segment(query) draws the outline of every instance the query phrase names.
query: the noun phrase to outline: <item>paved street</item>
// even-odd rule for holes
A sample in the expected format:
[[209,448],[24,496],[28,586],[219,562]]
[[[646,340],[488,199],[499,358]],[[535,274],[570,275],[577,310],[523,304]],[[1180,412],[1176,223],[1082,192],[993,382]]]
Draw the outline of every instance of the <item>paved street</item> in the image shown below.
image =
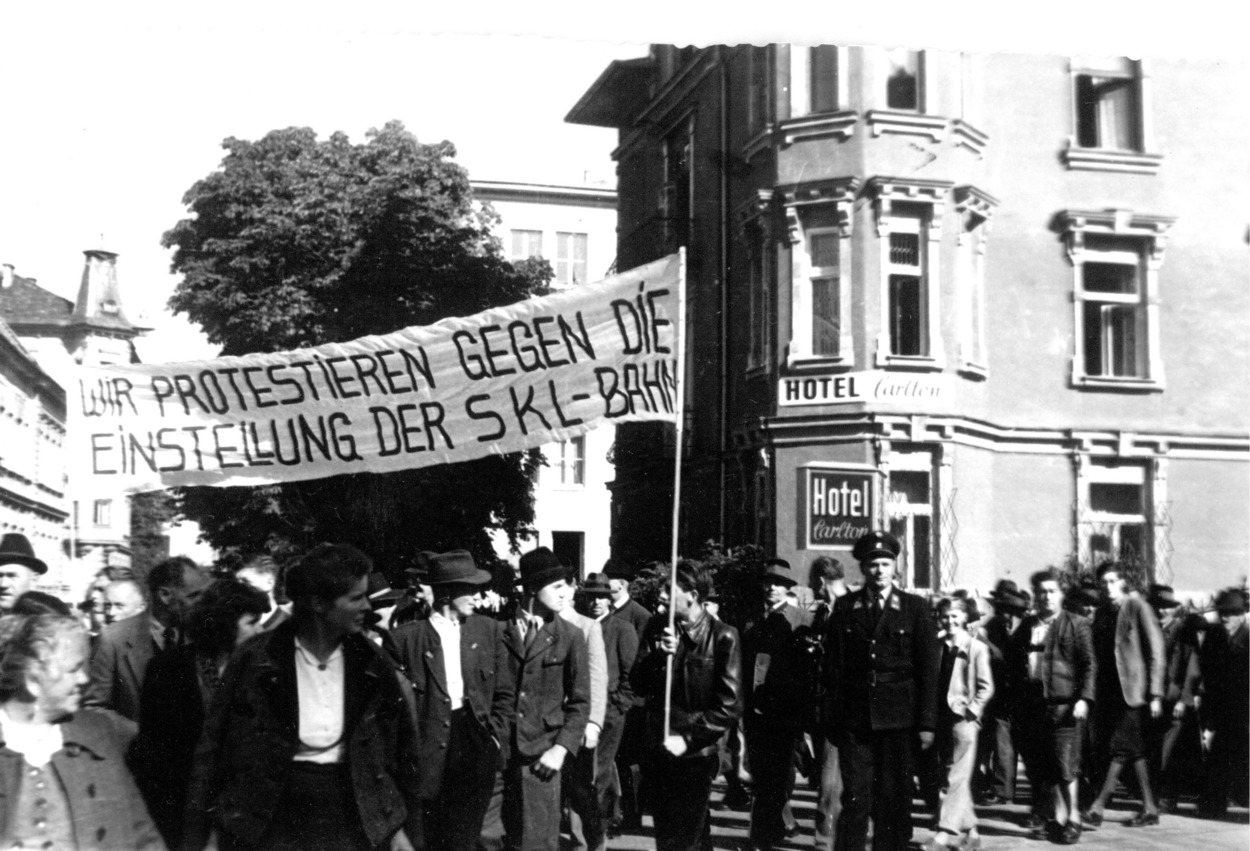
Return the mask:
[[[1202,849],[1206,851],[1244,851],[1250,844],[1250,816],[1245,809],[1232,809],[1226,821],[1200,820],[1192,816],[1192,804],[1182,806],[1180,815],[1162,815],[1160,826],[1140,829],[1127,828],[1117,823],[1127,821],[1135,812],[1131,803],[1107,810],[1107,820],[1100,829],[1084,833],[1078,847],[1089,849],[1119,849],[1123,851],[1174,851],[1178,849]],[[979,808],[984,851],[1041,850],[1051,844],[1030,839],[1019,825],[1027,813],[1027,806],[1017,805]],[[715,809],[712,813],[713,847],[727,851],[737,851],[745,841],[748,819],[746,812]],[[815,795],[799,778],[792,806],[799,825],[799,834],[779,848],[794,851],[812,848]],[[608,842],[610,851],[642,851],[655,848],[649,816],[642,830],[628,833]],[[914,838],[917,847],[930,836],[931,819],[916,816]],[[718,783],[713,792],[713,803],[719,802],[724,786]]]

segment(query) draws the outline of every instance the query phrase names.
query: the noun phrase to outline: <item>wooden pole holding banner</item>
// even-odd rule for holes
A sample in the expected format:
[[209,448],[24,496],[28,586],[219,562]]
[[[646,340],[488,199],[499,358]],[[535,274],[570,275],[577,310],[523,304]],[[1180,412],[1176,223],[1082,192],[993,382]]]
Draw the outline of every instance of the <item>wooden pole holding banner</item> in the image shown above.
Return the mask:
[[[686,247],[679,247],[679,283],[676,345],[675,440],[671,548],[671,565],[669,587],[668,626],[671,634],[675,635],[675,614],[674,603],[677,587],[677,579],[681,478],[684,428],[686,317]],[[665,741],[670,736],[674,656],[669,654],[666,663],[666,670],[663,732]]]

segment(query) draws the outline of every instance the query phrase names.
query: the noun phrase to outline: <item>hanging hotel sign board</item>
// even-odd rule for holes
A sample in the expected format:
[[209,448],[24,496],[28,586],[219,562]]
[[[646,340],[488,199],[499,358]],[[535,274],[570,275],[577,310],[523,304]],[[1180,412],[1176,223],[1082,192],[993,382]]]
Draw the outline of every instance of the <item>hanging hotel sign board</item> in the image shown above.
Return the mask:
[[895,403],[900,404],[935,403],[948,400],[952,392],[949,375],[942,373],[904,373],[879,370],[824,375],[784,377],[778,383],[778,405],[783,407],[861,403]]
[[799,545],[801,549],[850,549],[860,536],[877,528],[877,481],[880,474],[874,468],[843,465],[835,467],[814,465],[798,468],[800,530]]

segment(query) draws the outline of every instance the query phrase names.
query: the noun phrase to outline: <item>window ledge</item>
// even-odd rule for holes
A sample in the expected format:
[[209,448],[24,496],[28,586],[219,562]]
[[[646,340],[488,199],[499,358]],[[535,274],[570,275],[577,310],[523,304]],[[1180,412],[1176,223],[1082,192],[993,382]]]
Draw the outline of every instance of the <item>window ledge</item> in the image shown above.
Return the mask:
[[834,135],[844,139],[852,135],[854,126],[858,121],[858,115],[853,110],[829,113],[820,113],[787,120],[780,123],[777,130],[784,145],[790,145],[800,140]]
[[875,138],[883,133],[926,136],[934,142],[940,142],[950,122],[946,117],[924,115],[916,113],[881,110],[871,110],[866,113],[866,120]]
[[877,354],[877,366],[882,368],[924,372],[936,372],[941,371],[946,367],[942,358],[927,356],[908,356],[888,354]]
[[1163,160],[1163,154],[1108,149],[1084,148],[1071,144],[1063,154],[1063,162],[1070,170],[1086,170],[1157,175]]
[[791,370],[797,372],[838,370],[836,369],[848,370],[855,366],[851,360],[838,356],[800,354],[791,356],[787,361],[787,367]]
[[966,378],[976,381],[984,381],[988,379],[988,367],[984,365],[965,361],[960,363],[957,370],[960,375]]
[[953,119],[951,123],[951,132],[956,144],[967,148],[980,157],[989,143],[989,135],[960,119]]
[[741,151],[741,158],[748,163],[757,155],[761,152],[769,148],[775,128],[773,124],[769,123],[763,129],[753,136],[746,142]]
[[769,367],[766,365],[756,365],[750,366],[745,370],[745,379],[750,380],[762,377],[767,377],[769,373]]
[[1073,377],[1073,386],[1078,389],[1099,390],[1113,390],[1144,393],[1161,392],[1165,390],[1164,381],[1145,378],[1121,377],[1091,376],[1078,375]]

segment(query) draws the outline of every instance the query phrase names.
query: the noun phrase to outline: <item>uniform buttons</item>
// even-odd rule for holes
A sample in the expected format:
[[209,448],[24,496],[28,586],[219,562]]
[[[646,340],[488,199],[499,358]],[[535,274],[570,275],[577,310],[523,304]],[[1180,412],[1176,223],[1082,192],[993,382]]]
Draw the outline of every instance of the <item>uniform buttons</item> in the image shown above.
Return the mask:
[[42,780],[38,780],[34,785],[35,790],[42,790],[46,788],[46,783]]

